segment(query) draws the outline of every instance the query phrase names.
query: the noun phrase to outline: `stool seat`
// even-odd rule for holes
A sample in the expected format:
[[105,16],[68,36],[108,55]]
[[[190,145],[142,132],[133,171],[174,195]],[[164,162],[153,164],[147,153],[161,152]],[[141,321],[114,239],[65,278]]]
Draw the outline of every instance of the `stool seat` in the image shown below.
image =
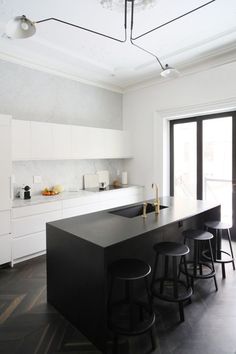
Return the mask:
[[228,223],[226,223],[219,221],[207,221],[209,222],[205,222],[205,226],[208,228],[210,228],[216,230],[225,230],[230,229],[232,228],[232,224]]
[[183,234],[184,238],[189,239],[203,241],[209,240],[213,238],[214,237],[210,232],[202,230],[198,230],[188,229],[190,230],[183,231]]
[[120,259],[112,264],[110,268],[110,271],[113,277],[117,279],[126,280],[135,280],[143,278],[147,276],[151,272],[151,268],[150,265],[138,259]]
[[[220,220],[216,220],[212,221],[209,221],[205,222],[205,226],[207,230],[210,229],[214,231],[215,237],[214,261],[214,262],[219,263],[221,264],[222,268],[222,277],[225,278],[226,276],[225,268],[225,264],[230,263],[232,263],[233,269],[234,270],[236,269],[235,265],[233,249],[232,245],[230,229],[232,228],[232,224],[219,221]],[[223,233],[227,235],[228,240],[229,244],[230,252],[223,250],[221,246]],[[221,257],[224,256],[224,258]]]
[[[118,336],[134,336],[149,332],[152,344],[152,349],[155,350],[156,346],[156,341],[154,328],[155,324],[155,314],[153,310],[152,301],[148,284],[148,276],[151,272],[151,268],[150,265],[141,260],[133,258],[124,258],[116,261],[109,266],[110,280],[110,289],[108,299],[108,327],[113,333],[113,353],[118,354]],[[124,293],[121,299],[113,299],[114,285],[119,286]],[[139,286],[143,283],[144,287],[143,289]]]
[[[184,243],[185,245],[187,240],[193,245],[193,251],[194,255],[193,260],[187,261],[187,271],[182,262],[179,271],[186,275],[186,271],[191,280],[191,286],[194,292],[194,279],[208,279],[213,278],[214,280],[216,290],[217,292],[218,288],[216,277],[216,274],[214,264],[211,241],[214,237],[213,234],[207,231],[196,229],[190,229],[183,231]],[[203,262],[203,255],[205,260],[206,258],[208,262]],[[202,250],[204,246],[205,250]],[[207,259],[206,255],[207,253]]]
[[[165,301],[178,303],[179,309],[180,321],[184,321],[184,303],[186,300],[191,301],[192,290],[190,286],[187,271],[187,266],[185,256],[189,253],[189,249],[187,245],[179,243],[173,242],[161,242],[154,245],[154,249],[156,253],[153,276],[151,286],[151,290],[153,298],[156,297],[160,299]],[[180,257],[183,261],[185,270],[186,282],[184,282],[178,279],[179,260],[178,257]],[[164,268],[160,267],[158,263],[160,256],[164,262]],[[172,262],[172,268],[171,270],[172,276],[169,276],[169,267],[170,259]],[[157,274],[162,272],[161,277]]]
[[189,253],[189,249],[186,245],[174,242],[162,242],[154,245],[154,249],[158,254],[166,256],[176,257],[183,256]]

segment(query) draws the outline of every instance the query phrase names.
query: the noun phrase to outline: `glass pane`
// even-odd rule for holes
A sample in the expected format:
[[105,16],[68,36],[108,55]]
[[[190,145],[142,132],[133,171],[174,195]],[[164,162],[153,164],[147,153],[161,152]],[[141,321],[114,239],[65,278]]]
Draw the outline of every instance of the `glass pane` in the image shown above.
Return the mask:
[[174,127],[174,195],[178,197],[196,198],[196,177],[197,175],[196,170],[197,166],[196,159],[196,122],[190,122],[192,123],[175,124]]
[[205,120],[203,122],[203,199],[219,202],[221,205],[221,219],[230,222],[232,221],[232,117],[227,117],[225,118],[221,118]]

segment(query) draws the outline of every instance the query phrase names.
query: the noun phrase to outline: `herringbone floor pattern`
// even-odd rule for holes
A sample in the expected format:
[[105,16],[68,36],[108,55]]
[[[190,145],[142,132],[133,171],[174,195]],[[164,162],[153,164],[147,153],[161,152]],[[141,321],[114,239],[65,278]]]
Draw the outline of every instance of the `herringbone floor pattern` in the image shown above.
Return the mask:
[[[101,354],[89,341],[66,321],[56,310],[46,303],[46,271],[45,256],[16,265],[13,269],[7,268],[0,269],[0,354]],[[198,281],[195,288],[195,293],[192,299],[192,304],[185,307],[186,322],[179,324],[176,305],[163,302],[155,301],[157,314],[156,329],[158,344],[155,354],[236,354],[236,274],[229,263],[226,268],[227,276],[225,280],[221,280],[221,269],[217,266],[219,291],[215,293],[213,280]],[[145,354],[150,353],[150,338],[146,334],[137,338],[126,339],[120,344],[120,354]]]

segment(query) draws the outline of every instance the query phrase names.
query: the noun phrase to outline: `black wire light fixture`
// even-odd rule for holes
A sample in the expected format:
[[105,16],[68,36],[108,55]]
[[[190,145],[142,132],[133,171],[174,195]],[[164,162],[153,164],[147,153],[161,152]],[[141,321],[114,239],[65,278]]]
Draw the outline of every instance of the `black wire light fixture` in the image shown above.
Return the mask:
[[[178,71],[167,64],[163,65],[158,56],[150,51],[142,47],[136,43],[137,40],[163,27],[188,15],[203,8],[204,7],[216,1],[217,0],[211,0],[187,12],[141,34],[135,37],[133,36],[134,18],[134,9],[137,3],[141,7],[142,4],[145,9],[145,6],[150,4],[155,3],[155,0],[117,0],[119,4],[123,3],[124,9],[124,38],[119,38],[113,37],[103,33],[87,28],[56,18],[52,17],[43,19],[36,21],[32,21],[24,15],[16,17],[8,22],[6,28],[6,34],[8,38],[16,39],[20,39],[27,38],[33,36],[36,32],[36,25],[46,22],[50,21],[54,21],[82,30],[122,43],[124,43],[128,40],[127,31],[128,7],[128,2],[131,6],[130,21],[130,31],[129,40],[132,45],[141,50],[145,52],[155,58],[162,70],[160,74],[164,77],[174,77],[178,75]],[[103,4],[112,5],[112,1],[116,0],[99,0]]]

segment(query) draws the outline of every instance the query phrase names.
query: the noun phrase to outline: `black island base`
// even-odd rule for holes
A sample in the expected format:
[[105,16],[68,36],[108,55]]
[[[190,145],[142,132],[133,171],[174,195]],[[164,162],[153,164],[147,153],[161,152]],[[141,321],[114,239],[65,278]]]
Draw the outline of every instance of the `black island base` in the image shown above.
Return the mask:
[[[111,334],[108,328],[108,301],[109,279],[108,268],[113,262],[122,258],[137,258],[144,261],[153,266],[155,258],[155,253],[153,249],[154,244],[164,241],[176,241],[183,242],[182,232],[189,228],[203,228],[205,221],[220,219],[220,206],[202,201],[184,200],[169,197],[161,198],[161,205],[166,207],[161,209],[159,215],[150,209],[145,219],[140,214],[140,206],[133,205],[139,212],[132,212],[130,209],[128,213],[121,211],[131,206],[90,214],[84,215],[48,223],[46,228],[47,232],[47,301],[52,305],[69,321],[91,341],[102,352],[107,353],[108,344],[111,340]],[[115,292],[118,298],[120,289]]]

